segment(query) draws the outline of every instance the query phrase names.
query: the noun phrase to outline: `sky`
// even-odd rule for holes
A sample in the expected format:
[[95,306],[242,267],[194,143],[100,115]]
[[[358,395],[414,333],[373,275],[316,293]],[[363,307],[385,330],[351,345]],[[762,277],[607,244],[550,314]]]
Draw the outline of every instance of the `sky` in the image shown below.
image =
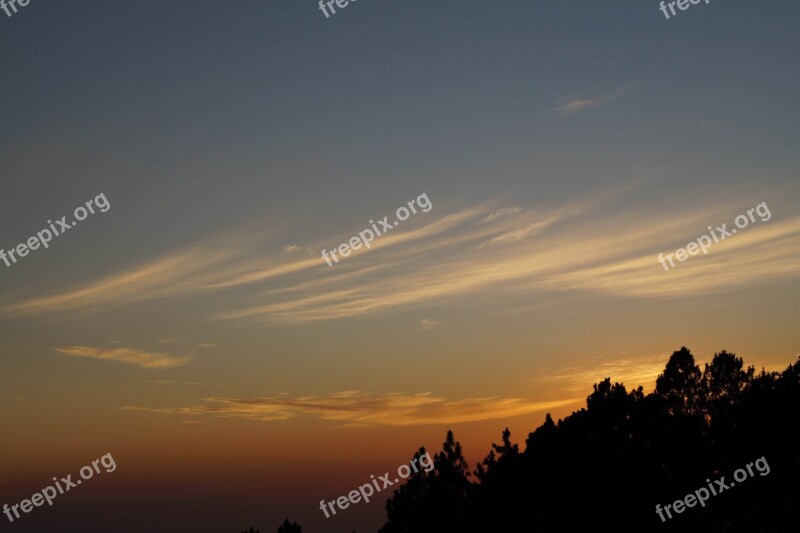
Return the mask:
[[[666,19],[655,1],[356,1],[326,18],[313,0],[92,2],[33,0],[10,17],[0,11],[0,184],[0,248],[8,252],[64,218],[70,229],[0,265],[0,504],[14,504],[110,452],[117,466],[11,523],[0,514],[0,531],[236,531],[252,526],[271,532],[288,516],[309,532],[374,532],[384,520],[383,497],[326,519],[318,506],[407,461],[420,446],[436,452],[451,428],[474,466],[507,427],[519,443],[551,413],[560,418],[583,406],[592,385],[606,377],[651,391],[670,354],[685,344],[702,364],[724,348],[760,369],[782,370],[798,357],[797,309],[800,237],[797,65],[799,4],[790,0],[702,2]],[[725,225],[738,231],[666,269],[659,259]],[[385,218],[392,228],[328,266],[322,252],[334,250]],[[396,210],[414,200],[419,208],[400,221]],[[92,200],[92,213],[74,213]]]

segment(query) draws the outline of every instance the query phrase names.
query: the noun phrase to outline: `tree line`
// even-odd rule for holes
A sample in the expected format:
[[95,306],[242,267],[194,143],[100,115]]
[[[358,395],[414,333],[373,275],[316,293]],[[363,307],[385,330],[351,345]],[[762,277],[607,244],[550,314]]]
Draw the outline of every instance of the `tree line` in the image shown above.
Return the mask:
[[[387,521],[377,533],[505,532],[527,531],[533,533],[608,527],[617,531],[783,532],[795,529],[800,465],[800,359],[782,372],[755,371],[734,354],[721,350],[701,370],[689,349],[683,347],[671,355],[651,394],[644,394],[642,386],[628,391],[624,385],[607,378],[594,385],[585,407],[555,423],[548,412],[543,423],[526,437],[522,451],[506,428],[484,459],[471,470],[452,431],[448,431],[440,452],[434,454],[434,469],[416,472],[386,500]],[[656,512],[656,504],[668,505],[723,475],[730,481],[735,470],[763,456],[772,468],[768,477],[757,476],[714,498],[663,521]],[[300,526],[286,521],[277,533],[302,533]],[[419,458],[427,452],[421,447],[413,456]]]

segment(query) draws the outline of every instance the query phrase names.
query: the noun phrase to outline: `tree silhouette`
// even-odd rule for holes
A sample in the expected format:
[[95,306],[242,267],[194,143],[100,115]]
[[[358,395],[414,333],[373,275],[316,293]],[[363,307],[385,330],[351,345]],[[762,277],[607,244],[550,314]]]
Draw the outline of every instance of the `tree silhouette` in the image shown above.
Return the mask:
[[742,359],[724,350],[715,354],[711,364],[706,363],[703,375],[708,393],[708,400],[713,401],[724,400],[727,404],[732,405],[740,394],[753,379],[754,370],[752,366],[745,370]]
[[[701,531],[713,533],[795,531],[796,525],[797,480],[800,468],[800,359],[781,373],[761,371],[758,375],[734,354],[721,350],[701,372],[691,352],[685,346],[672,354],[657,381],[655,391],[645,396],[642,386],[631,391],[607,378],[594,385],[585,407],[555,423],[548,412],[543,424],[527,435],[524,452],[512,440],[508,427],[477,467],[472,482],[460,446],[449,430],[441,452],[435,454],[433,472],[417,472],[386,501],[387,521],[379,533],[427,533],[457,531],[541,532],[608,529],[619,531]],[[707,484],[706,479],[732,478],[734,472],[761,457],[771,466],[769,476],[758,472],[723,495],[714,496],[706,505],[687,509],[663,522],[655,512],[655,504],[668,505]],[[426,453],[421,447],[415,457]]]
[[[431,486],[434,475],[432,470],[426,473],[422,468],[415,472],[413,470],[406,482],[394,491],[393,497],[386,502],[386,509],[389,520],[385,526],[380,529],[380,533],[389,533],[410,532],[422,527],[435,513],[434,503],[431,496]],[[427,453],[425,448],[420,448],[414,455],[412,459],[418,459]]]
[[[470,473],[468,465],[462,454],[461,444],[455,440],[452,431],[448,430],[442,451],[433,456],[433,469],[429,472],[420,471],[411,475],[405,484],[396,490],[386,506],[388,520],[379,533],[423,533],[429,531],[443,531],[453,526],[454,522],[463,520],[468,496],[472,486],[469,480]],[[425,452],[423,447],[414,456],[419,459]]]
[[662,396],[667,402],[668,408],[673,413],[694,414],[698,413],[704,390],[701,371],[695,363],[693,355],[685,346],[678,351],[674,352],[667,363],[664,373],[659,376],[656,383],[656,392]]
[[278,528],[277,533],[302,533],[302,528],[296,523],[289,523],[288,517],[283,524]]

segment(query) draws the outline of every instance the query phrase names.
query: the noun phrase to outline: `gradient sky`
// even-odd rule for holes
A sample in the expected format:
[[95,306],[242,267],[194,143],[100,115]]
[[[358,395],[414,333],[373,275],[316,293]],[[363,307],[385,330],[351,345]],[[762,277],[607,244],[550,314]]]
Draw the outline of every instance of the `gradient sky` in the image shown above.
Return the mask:
[[[317,507],[407,460],[420,445],[437,451],[451,427],[474,465],[508,425],[519,442],[551,412],[560,418],[581,407],[593,384],[606,376],[649,391],[671,352],[686,344],[702,364],[724,348],[760,368],[780,370],[797,358],[800,335],[796,320],[800,255],[798,68],[800,5],[792,1],[711,0],[665,20],[656,1],[357,1],[326,20],[312,0],[91,2],[34,0],[11,18],[0,12],[0,75],[4,96],[0,109],[0,248],[10,249],[102,192],[111,205],[8,268],[0,262],[0,426],[0,503],[14,504],[109,451],[119,466],[11,525],[0,518],[0,531],[158,531],[237,532],[251,525],[272,532],[287,515],[310,532],[374,532],[384,519],[383,502],[359,503],[327,521]],[[319,256],[424,192],[433,205],[331,268]],[[765,201],[772,215],[665,273],[656,256],[674,251]]]

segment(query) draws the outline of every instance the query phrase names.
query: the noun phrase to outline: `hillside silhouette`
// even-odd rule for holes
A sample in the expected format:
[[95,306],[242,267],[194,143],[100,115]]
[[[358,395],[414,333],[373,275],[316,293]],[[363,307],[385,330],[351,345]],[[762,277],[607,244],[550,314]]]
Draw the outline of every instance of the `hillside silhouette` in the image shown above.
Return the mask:
[[[476,469],[470,469],[452,432],[448,431],[441,451],[435,454],[433,470],[415,472],[386,502],[387,521],[378,533],[491,532],[630,531],[777,532],[796,531],[800,472],[800,359],[782,372],[756,372],[735,355],[722,350],[701,370],[686,346],[672,354],[652,393],[645,395],[641,386],[632,391],[608,378],[594,385],[585,407],[556,422],[547,413],[544,423],[526,436],[523,450],[506,428]],[[702,502],[660,519],[656,505],[664,507],[722,479],[730,487]],[[753,474],[733,486],[734,472],[749,465]],[[423,457],[426,448],[420,448],[413,457]]]

